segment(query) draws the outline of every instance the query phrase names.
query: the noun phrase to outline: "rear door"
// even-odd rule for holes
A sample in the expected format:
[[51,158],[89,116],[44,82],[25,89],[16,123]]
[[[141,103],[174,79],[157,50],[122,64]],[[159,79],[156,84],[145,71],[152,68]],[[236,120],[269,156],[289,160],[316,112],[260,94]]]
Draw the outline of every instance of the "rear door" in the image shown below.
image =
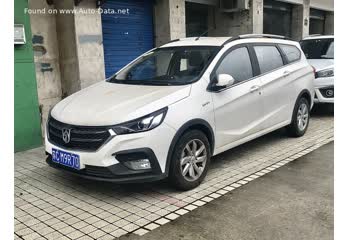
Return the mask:
[[[295,70],[292,65],[294,63],[289,63],[280,46],[272,43],[266,43],[262,44],[254,44],[253,48],[256,55],[260,73],[261,89],[263,95],[262,102],[263,100],[264,118],[262,125],[263,129],[270,129],[285,125],[290,121],[290,116],[294,106],[294,102],[293,97],[295,93],[293,85],[294,74]],[[287,45],[286,51],[290,51],[290,50]],[[298,55],[300,60],[300,51]]]

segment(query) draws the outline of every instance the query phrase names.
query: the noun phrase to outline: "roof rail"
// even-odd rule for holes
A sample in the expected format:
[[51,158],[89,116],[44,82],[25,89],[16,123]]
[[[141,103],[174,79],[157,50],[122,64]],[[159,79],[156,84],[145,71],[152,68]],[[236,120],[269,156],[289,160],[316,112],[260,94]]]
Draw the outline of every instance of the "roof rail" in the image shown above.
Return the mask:
[[313,34],[306,36],[307,37],[320,36],[322,36],[322,34]]
[[281,35],[265,34],[246,34],[242,35],[239,35],[238,39],[254,38],[272,38],[283,39],[287,39],[287,37]]
[[178,39],[174,39],[169,41],[170,42],[166,42],[168,43],[166,44],[178,41],[180,41],[179,37]]
[[240,35],[237,37],[233,37],[224,42],[222,45],[224,45],[230,42],[241,39],[256,38],[271,38],[280,39],[291,40],[291,39],[281,35],[265,34],[243,34],[245,35]]

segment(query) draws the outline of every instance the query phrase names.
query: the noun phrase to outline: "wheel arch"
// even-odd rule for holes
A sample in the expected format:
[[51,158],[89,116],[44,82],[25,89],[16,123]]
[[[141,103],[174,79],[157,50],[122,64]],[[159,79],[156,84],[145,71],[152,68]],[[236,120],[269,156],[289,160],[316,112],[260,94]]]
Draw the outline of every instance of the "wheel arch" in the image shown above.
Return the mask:
[[300,98],[305,97],[308,102],[310,106],[311,109],[312,105],[312,99],[310,91],[306,89],[305,89],[301,91],[298,96],[296,100],[296,103]]
[[166,166],[165,171],[167,175],[169,174],[169,170],[170,168],[172,155],[174,150],[175,146],[180,138],[183,134],[190,130],[194,130],[194,129],[202,131],[206,136],[208,139],[210,145],[211,155],[214,151],[215,142],[214,131],[211,126],[208,122],[202,119],[194,119],[189,121],[182,125],[176,133],[171,142],[168,152],[166,162]]

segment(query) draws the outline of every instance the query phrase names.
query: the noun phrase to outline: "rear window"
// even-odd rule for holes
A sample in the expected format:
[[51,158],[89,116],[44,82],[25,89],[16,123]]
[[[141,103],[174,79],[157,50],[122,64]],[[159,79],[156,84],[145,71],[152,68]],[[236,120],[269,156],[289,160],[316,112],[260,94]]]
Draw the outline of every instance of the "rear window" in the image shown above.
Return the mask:
[[301,58],[301,54],[300,50],[296,47],[291,45],[279,45],[283,52],[289,63],[297,61]]
[[261,73],[262,74],[273,70],[279,68],[283,66],[283,62],[281,54],[275,46],[254,46],[254,50],[255,50],[259,65]]
[[334,41],[333,37],[328,39],[316,39],[302,40],[300,43],[301,47],[304,52],[307,59],[334,59]]

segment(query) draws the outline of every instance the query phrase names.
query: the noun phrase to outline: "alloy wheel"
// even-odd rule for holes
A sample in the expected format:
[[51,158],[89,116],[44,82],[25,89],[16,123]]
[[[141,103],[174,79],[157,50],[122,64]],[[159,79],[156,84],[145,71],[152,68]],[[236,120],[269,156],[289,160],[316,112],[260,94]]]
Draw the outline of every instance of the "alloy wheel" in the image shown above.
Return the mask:
[[207,151],[205,145],[202,141],[198,139],[194,139],[187,143],[185,147],[182,152],[180,163],[181,172],[184,178],[188,181],[194,181],[198,179],[202,174],[205,168],[205,167],[207,160]]
[[300,131],[304,131],[307,126],[308,122],[309,116],[308,106],[304,103],[303,103],[299,106],[297,114],[297,124]]

